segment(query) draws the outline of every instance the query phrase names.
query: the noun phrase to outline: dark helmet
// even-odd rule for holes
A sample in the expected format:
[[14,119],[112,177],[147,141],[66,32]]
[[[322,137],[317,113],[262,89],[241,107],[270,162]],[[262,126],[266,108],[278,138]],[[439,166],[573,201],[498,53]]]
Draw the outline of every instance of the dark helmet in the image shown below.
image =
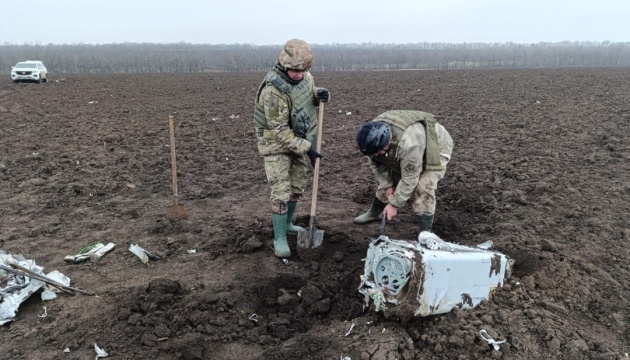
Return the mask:
[[391,131],[387,123],[371,121],[362,125],[357,135],[357,144],[361,152],[365,155],[372,155],[383,149],[389,143],[391,135]]

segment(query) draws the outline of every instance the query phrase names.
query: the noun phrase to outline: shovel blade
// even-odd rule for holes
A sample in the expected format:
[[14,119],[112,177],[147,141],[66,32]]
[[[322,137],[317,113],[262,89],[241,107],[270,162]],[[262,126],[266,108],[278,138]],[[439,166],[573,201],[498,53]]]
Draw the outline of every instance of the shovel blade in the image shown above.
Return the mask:
[[183,205],[178,204],[174,204],[166,207],[166,218],[169,220],[179,220],[184,219],[188,216],[185,209]]
[[320,229],[311,228],[313,229],[301,229],[298,233],[298,238],[297,240],[298,248],[317,248],[321,246],[323,242],[324,231]]
[[313,228],[309,229],[305,229],[299,232],[298,233],[298,242],[297,251],[298,255],[302,260],[307,261],[316,261],[320,259],[322,252],[322,246],[323,241],[324,231],[318,229]]

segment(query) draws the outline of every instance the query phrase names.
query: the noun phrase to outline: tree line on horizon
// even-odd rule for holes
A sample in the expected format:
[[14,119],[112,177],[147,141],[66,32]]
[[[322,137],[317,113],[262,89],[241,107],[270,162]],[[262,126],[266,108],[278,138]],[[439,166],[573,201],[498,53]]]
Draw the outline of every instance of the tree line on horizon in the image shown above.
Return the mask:
[[[365,71],[388,70],[438,69],[532,68],[537,67],[630,67],[630,42],[577,42],[565,41],[527,44],[511,43],[434,43],[394,44],[368,43],[312,45],[315,58],[313,71]],[[208,72],[264,72],[274,65],[282,45],[220,44],[194,44],[181,42],[177,43],[58,44],[30,44],[16,45],[7,43],[0,45],[0,73],[8,73],[17,61],[32,60],[42,60],[51,73],[88,73],[99,74],[122,73],[185,73]]]

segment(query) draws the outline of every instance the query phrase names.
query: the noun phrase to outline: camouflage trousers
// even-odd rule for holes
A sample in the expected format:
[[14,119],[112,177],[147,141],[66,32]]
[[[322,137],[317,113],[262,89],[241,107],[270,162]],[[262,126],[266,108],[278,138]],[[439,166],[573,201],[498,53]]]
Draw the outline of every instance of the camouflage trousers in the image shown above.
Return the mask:
[[[449,159],[441,155],[440,160],[445,170],[439,171],[426,171],[421,173],[418,183],[412,195],[413,201],[412,206],[413,212],[419,215],[422,214],[434,214],[436,207],[436,200],[435,193],[437,189],[437,184],[444,176]],[[381,202],[388,203],[388,200],[386,196],[386,189],[378,188],[375,195]],[[396,187],[400,180],[400,176],[397,174],[393,174],[393,178],[394,186]]]
[[286,213],[288,201],[297,201],[303,193],[306,185],[307,177],[307,166],[304,155],[300,154],[288,153],[290,154],[277,154],[264,156],[264,161],[267,180],[271,188],[270,200],[272,201],[272,210],[277,213],[282,214]]

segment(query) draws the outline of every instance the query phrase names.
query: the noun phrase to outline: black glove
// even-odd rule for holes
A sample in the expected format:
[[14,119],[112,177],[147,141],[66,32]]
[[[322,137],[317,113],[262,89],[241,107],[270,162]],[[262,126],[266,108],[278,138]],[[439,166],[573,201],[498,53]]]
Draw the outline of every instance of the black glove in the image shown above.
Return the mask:
[[316,151],[310,148],[306,154],[309,158],[313,167],[315,167],[315,163],[317,158],[322,158],[322,155]]
[[329,91],[325,88],[318,88],[316,92],[316,98],[324,103],[328,101],[330,96]]

